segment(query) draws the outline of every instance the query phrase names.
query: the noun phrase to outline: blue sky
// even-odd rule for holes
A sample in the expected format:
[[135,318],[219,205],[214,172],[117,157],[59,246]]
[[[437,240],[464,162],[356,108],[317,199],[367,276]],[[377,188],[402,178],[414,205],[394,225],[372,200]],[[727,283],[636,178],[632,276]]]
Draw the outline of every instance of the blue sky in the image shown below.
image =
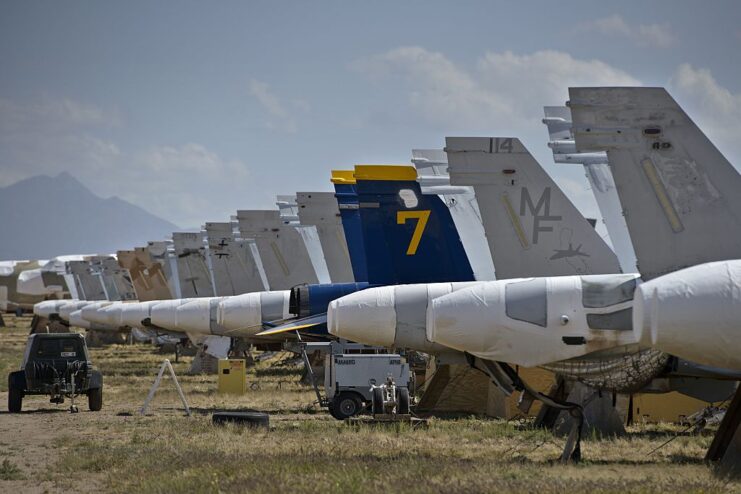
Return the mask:
[[585,214],[597,214],[581,170],[551,163],[540,107],[564,103],[569,85],[664,85],[736,166],[741,158],[741,7],[738,2],[421,2],[96,2],[3,2],[0,6],[0,187],[32,175],[70,172],[102,196],[118,195],[186,228],[225,219],[237,209],[272,207],[274,195],[300,190],[329,190],[329,170],[359,163],[408,163],[412,148],[443,147],[445,135],[519,136]]

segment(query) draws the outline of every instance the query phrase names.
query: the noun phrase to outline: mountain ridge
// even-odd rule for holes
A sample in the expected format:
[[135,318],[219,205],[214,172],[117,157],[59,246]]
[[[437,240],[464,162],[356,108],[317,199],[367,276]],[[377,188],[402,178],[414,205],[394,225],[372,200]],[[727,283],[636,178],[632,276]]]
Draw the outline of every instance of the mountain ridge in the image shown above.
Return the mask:
[[180,229],[177,225],[156,216],[141,207],[116,196],[105,198],[98,196],[68,172],[62,172],[55,176],[39,175],[27,178],[10,185],[0,188],[0,259],[11,259],[26,258],[36,259],[83,252],[113,253],[117,250],[145,245],[147,241],[162,239]]

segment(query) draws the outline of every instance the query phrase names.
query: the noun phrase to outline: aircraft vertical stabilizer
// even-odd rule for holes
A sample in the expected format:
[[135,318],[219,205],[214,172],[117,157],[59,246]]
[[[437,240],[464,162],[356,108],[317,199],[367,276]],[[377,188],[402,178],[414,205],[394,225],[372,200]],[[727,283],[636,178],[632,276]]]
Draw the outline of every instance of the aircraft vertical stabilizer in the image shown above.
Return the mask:
[[170,291],[166,277],[160,264],[152,259],[152,256],[147,248],[138,247],[133,250],[127,251],[118,251],[117,256],[118,262],[121,267],[128,270],[138,298],[139,302],[158,300],[171,299],[173,294]]
[[213,272],[214,287],[216,296],[227,296],[266,290],[247,240],[235,240],[233,230],[233,224],[229,222],[208,222],[205,226],[207,238],[209,255]]
[[173,239],[177,264],[177,268],[182,298],[205,297],[210,297],[214,295],[210,272],[208,268],[203,233],[181,232],[174,232]]
[[116,259],[112,257],[108,257],[99,260],[99,274],[106,289],[107,299],[113,301],[133,301],[137,300],[137,293],[133,284],[130,274],[127,269],[121,267]]
[[348,248],[345,237],[335,194],[330,192],[297,192],[296,199],[298,206],[298,215],[301,225],[312,226],[316,228],[330,277],[332,283],[345,283],[354,281]]
[[577,152],[573,136],[571,115],[570,108],[563,106],[545,106],[544,111],[545,117],[542,122],[548,127],[550,140],[548,144],[553,153],[554,161],[558,163],[583,165],[586,177],[590,185],[612,245],[614,251],[624,272],[633,272],[637,270],[635,254],[625,220],[622,214],[623,210],[607,160],[607,156],[605,152],[582,153]]
[[174,248],[171,241],[149,241],[146,248],[150,255],[152,260],[160,265],[163,273],[167,281],[171,296],[166,298],[182,298],[177,273],[177,263],[174,256]]
[[283,222],[277,210],[241,210],[236,213],[242,238],[254,238],[271,290],[285,290],[299,284],[308,283],[317,283],[318,279],[304,241],[294,225]]
[[340,217],[350,258],[354,280],[359,283],[368,280],[365,250],[356,188],[357,186],[354,176],[354,170],[333,170],[331,180],[335,189],[335,195],[338,205]]
[[517,138],[459,137],[447,137],[446,144],[451,185],[473,185],[498,279],[522,277],[599,274],[620,272],[618,261],[614,253]]
[[403,166],[357,165],[355,169],[360,216],[367,263],[369,283],[381,285],[451,281],[474,281],[474,275],[449,210],[438,196],[422,194],[414,167]]
[[495,279],[495,271],[482,223],[480,213],[472,187],[456,186],[451,186],[448,171],[447,155],[443,149],[412,150],[413,155],[412,162],[417,170],[418,180],[423,194],[438,194],[448,208],[474,273],[475,279],[480,281],[491,280]]
[[99,277],[94,275],[89,260],[84,260],[80,261],[68,261],[67,268],[70,274],[74,276],[77,286],[77,290],[83,300],[95,301],[106,300],[106,294]]
[[644,280],[700,263],[739,258],[741,254],[741,176],[674,100],[664,88],[570,88],[570,102],[576,146],[580,152],[606,151],[623,207],[626,220],[638,260],[638,266]]

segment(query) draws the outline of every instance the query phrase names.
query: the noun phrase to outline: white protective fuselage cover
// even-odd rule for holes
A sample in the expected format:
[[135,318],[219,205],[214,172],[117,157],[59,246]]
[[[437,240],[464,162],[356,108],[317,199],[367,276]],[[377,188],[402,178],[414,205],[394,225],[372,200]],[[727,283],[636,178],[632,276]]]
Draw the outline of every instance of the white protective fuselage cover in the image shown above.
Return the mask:
[[90,322],[83,318],[80,310],[77,310],[70,312],[67,319],[70,326],[76,327],[84,329],[91,329],[92,325]]
[[124,326],[121,322],[121,308],[125,303],[121,301],[117,301],[100,308],[96,312],[101,322],[112,327],[119,328]]
[[70,299],[66,299],[62,300],[49,300],[41,302],[34,304],[33,311],[34,315],[41,317],[48,318],[51,314],[55,314],[59,312],[59,308],[65,304],[79,302],[78,300]]
[[177,328],[188,333],[201,334],[211,334],[211,308],[220,301],[228,297],[205,297],[192,300],[185,304],[179,306],[176,310]]
[[395,338],[396,314],[394,307],[394,286],[385,286],[356,292],[334,300],[329,305],[327,317],[327,325],[329,333],[335,336],[370,345],[391,346]]
[[151,317],[151,308],[163,301],[157,300],[154,301],[136,302],[122,304],[120,308],[120,324],[123,326],[128,326],[134,328],[142,328],[143,326],[142,321]]
[[459,282],[457,283],[442,283],[399,285],[370,288],[353,293],[332,301],[329,306],[328,317],[328,329],[330,334],[364,344],[383,346],[389,348],[405,348],[432,354],[448,353],[449,349],[433,343],[426,338],[426,315],[428,306],[433,299],[460,289],[466,288],[478,282]]
[[90,303],[80,309],[81,315],[82,318],[91,323],[100,324],[107,324],[107,320],[102,310],[106,308],[113,302],[107,301],[102,301],[100,302]]
[[[271,319],[285,319],[289,317],[289,304],[290,290],[259,292],[244,294],[232,297],[226,297],[218,303],[216,315],[216,324],[225,335],[234,336],[252,336],[264,329],[262,325],[265,316]],[[272,316],[268,317],[269,312]]]
[[150,309],[150,319],[152,324],[159,327],[175,331],[179,330],[177,323],[177,308],[182,305],[194,300],[194,298],[184,298],[182,299],[177,299],[162,301],[154,305]]
[[[543,365],[585,355],[597,351],[635,343],[630,327],[619,330],[592,330],[587,323],[587,314],[606,314],[630,308],[632,300],[606,307],[585,309],[582,302],[582,276],[562,276],[557,277],[502,280],[483,283],[434,299],[428,308],[427,334],[428,340],[490,360],[501,361],[528,367]],[[525,283],[538,283],[540,292],[519,293],[519,286]],[[584,338],[584,344],[567,344],[564,338]],[[513,291],[512,297],[507,298],[508,285]],[[615,275],[623,279],[632,275]]]
[[695,362],[728,369],[741,370],[741,259],[708,263],[677,271],[646,282],[636,290],[633,317],[633,327],[636,338],[643,344],[649,344],[663,351]]
[[36,268],[38,269],[27,270],[20,273],[16,285],[18,293],[27,295],[44,296],[53,293],[53,291],[48,289],[45,285],[42,276],[42,268]]
[[70,314],[93,302],[89,301],[81,300],[83,301],[68,301],[64,304],[59,307],[58,312],[60,318],[64,320],[69,322]]

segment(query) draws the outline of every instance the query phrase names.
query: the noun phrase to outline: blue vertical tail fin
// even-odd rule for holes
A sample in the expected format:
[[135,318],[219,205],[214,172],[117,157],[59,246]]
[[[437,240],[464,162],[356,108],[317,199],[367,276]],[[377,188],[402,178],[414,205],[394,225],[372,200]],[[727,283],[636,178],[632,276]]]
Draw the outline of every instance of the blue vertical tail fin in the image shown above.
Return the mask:
[[360,221],[367,271],[367,281],[373,285],[407,284],[474,280],[474,275],[449,210],[437,195],[422,195],[415,168],[410,166],[358,165],[355,169],[356,188]]
[[360,282],[367,281],[368,278],[365,249],[362,236],[362,232],[354,174],[353,170],[333,170],[331,180],[334,186],[342,223],[355,281]]

